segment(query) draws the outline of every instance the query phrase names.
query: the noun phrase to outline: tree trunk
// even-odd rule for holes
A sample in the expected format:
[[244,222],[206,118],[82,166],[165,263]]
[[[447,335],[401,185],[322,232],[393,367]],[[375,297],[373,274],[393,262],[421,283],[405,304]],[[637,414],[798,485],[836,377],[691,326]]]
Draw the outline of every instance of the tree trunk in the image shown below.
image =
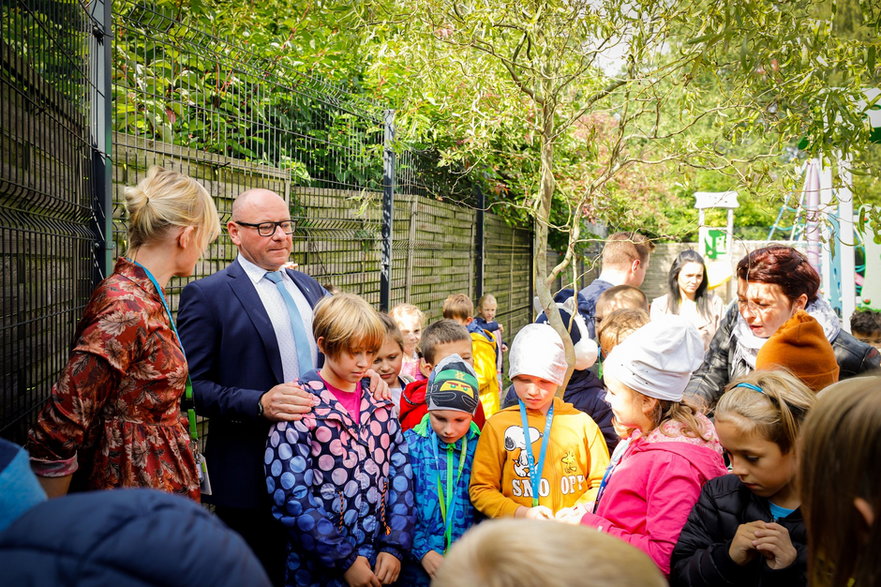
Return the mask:
[[542,107],[541,160],[541,179],[535,217],[533,271],[537,297],[542,308],[548,317],[549,323],[562,338],[568,367],[563,383],[558,389],[556,395],[562,398],[575,364],[574,345],[553,298],[548,277],[547,248],[548,227],[552,200],[555,188],[555,182],[553,165],[554,147],[554,108],[546,103]]

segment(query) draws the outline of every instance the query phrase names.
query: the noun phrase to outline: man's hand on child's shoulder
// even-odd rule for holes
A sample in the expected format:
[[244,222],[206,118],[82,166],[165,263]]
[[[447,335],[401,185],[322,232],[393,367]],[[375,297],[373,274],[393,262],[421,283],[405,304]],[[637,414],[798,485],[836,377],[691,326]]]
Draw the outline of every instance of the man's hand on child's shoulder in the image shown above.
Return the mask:
[[388,384],[384,381],[376,371],[372,369],[368,369],[364,375],[370,378],[369,387],[369,391],[376,401],[390,400],[392,397]]

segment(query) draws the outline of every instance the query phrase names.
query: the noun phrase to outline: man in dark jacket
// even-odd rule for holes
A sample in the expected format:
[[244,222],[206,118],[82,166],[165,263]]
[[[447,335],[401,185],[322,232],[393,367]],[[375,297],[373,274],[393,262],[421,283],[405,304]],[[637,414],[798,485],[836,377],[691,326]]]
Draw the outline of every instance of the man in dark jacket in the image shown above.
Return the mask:
[[591,338],[596,340],[596,327],[595,320],[597,299],[605,290],[618,285],[641,286],[645,278],[654,244],[643,235],[635,232],[618,232],[607,237],[602,253],[600,275],[593,281],[579,292],[579,310],[584,318]]

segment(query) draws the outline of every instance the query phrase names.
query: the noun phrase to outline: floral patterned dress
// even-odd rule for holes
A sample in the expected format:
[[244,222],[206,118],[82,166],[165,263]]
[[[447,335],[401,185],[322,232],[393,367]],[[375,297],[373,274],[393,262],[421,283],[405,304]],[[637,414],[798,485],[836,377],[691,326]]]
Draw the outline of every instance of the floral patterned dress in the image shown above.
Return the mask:
[[58,477],[76,473],[73,485],[85,489],[105,489],[121,487],[148,487],[185,495],[198,501],[200,493],[197,469],[185,418],[180,409],[180,399],[185,390],[188,372],[184,354],[171,327],[158,293],[143,269],[121,257],[112,274],[96,288],[77,328],[75,343],[68,363],[30,433],[27,446],[34,471],[41,476]]

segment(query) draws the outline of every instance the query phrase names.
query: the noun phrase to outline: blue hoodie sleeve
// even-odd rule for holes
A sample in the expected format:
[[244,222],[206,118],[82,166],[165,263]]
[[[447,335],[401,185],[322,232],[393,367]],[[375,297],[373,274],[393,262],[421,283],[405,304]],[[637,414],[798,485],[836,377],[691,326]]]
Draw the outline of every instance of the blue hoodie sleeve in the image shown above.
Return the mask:
[[313,493],[316,477],[313,471],[316,467],[310,452],[312,434],[304,420],[296,422],[281,422],[274,425],[269,434],[264,458],[267,488],[272,500],[272,514],[287,530],[290,541],[317,559],[324,566],[345,571],[355,562],[357,555],[352,545],[338,531],[331,516],[325,509],[323,504]]
[[428,444],[432,439],[421,437],[408,430],[407,435],[410,447],[413,467],[414,481],[414,487],[418,498],[412,556],[416,561],[420,561],[429,551],[434,550],[443,555],[444,550],[444,530],[435,487],[437,471],[436,464]]
[[410,551],[413,543],[415,501],[414,497],[412,469],[410,463],[408,446],[398,420],[393,418],[389,422],[389,434],[391,438],[390,464],[385,507],[388,531],[380,535],[378,542],[378,551],[389,553],[400,560],[404,560],[404,554]]

